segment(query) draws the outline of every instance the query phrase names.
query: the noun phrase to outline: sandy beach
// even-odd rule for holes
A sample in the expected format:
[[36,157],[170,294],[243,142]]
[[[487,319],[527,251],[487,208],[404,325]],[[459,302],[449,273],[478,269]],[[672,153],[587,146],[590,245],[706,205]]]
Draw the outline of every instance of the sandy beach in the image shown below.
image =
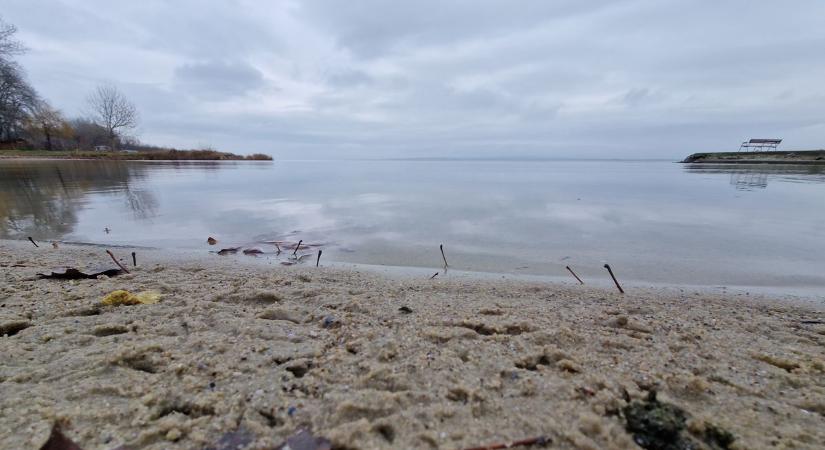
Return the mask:
[[[738,294],[720,295],[690,291],[629,289],[626,294],[584,286],[491,280],[392,278],[364,271],[245,263],[244,256],[208,256],[194,260],[154,250],[138,250],[138,266],[132,268],[128,249],[114,249],[132,273],[84,280],[38,280],[36,274],[60,266],[113,268],[103,248],[41,245],[0,240],[0,449],[40,448],[55,422],[84,449],[217,449],[224,433],[240,430],[252,438],[248,448],[270,449],[301,428],[331,440],[333,449],[416,448],[464,449],[545,435],[548,449],[638,448],[652,439],[634,425],[641,410],[677,411],[675,448],[821,448],[825,438],[825,327],[822,307]],[[163,296],[157,304],[102,306],[103,297],[119,288],[130,292],[155,291]]]

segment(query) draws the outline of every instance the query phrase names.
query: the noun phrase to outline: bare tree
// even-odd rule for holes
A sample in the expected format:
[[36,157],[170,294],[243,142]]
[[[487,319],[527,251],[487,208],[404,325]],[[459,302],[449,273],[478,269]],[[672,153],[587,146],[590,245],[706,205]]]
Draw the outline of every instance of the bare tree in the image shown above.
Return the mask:
[[11,141],[20,137],[23,128],[37,102],[37,95],[35,91],[28,83],[19,67],[12,62],[0,60],[0,141]]
[[12,39],[17,30],[15,26],[6,23],[0,18],[0,142],[11,141],[20,138],[24,125],[37,101],[37,94],[27,81],[23,71],[17,63],[10,58],[23,52],[24,48],[20,42]]
[[135,128],[138,123],[138,113],[134,104],[130,101],[113,85],[102,85],[97,87],[95,91],[90,94],[87,101],[92,113],[94,119],[96,123],[107,130],[112,147],[114,148],[118,139],[124,131]]
[[62,148],[66,140],[71,137],[72,133],[70,124],[66,121],[61,112],[53,107],[43,99],[37,101],[29,119],[30,136],[41,136],[45,140],[46,150],[54,150],[57,143]]
[[24,46],[18,41],[12,38],[17,31],[17,29],[14,25],[6,23],[0,16],[0,61],[8,61],[9,57],[20,54],[24,51]]

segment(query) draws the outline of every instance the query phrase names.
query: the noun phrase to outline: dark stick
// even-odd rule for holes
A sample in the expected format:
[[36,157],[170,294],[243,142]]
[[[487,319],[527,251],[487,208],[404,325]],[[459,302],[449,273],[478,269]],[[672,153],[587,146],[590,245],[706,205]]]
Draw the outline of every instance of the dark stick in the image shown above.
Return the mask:
[[434,279],[438,274],[439,276],[439,272],[437,272],[431,276],[430,279]]
[[117,266],[121,269],[126,273],[130,273],[116,258],[113,253],[109,250],[106,250],[106,251]]
[[32,237],[28,237],[28,239],[34,246],[39,248],[38,244],[34,241]]
[[320,259],[322,254],[322,250],[319,250],[316,262],[316,267],[320,266],[319,265]]
[[579,281],[581,285],[584,285],[583,281],[577,276],[569,266],[566,266],[566,269]]
[[620,293],[624,293],[623,289],[622,288],[613,273],[611,268],[608,264],[604,264],[604,268],[606,268],[607,269],[615,284]]
[[137,265],[136,263],[136,254],[137,253],[133,252],[131,254],[133,261],[133,266],[137,267],[135,266]]
[[548,437],[542,436],[532,438],[524,439],[507,443],[492,444],[490,445],[463,449],[466,450],[494,450],[505,449],[522,446],[543,445],[550,443],[551,441]]
[[293,255],[294,257],[297,253],[298,249],[299,249],[302,242],[302,240],[299,240],[299,242],[294,250]]
[[280,254],[281,253],[281,249],[277,242],[275,242],[276,248],[277,250],[277,254]]
[[444,252],[443,248],[443,244],[440,244],[440,248],[443,260],[444,260],[445,266],[446,267],[448,267],[448,265]]

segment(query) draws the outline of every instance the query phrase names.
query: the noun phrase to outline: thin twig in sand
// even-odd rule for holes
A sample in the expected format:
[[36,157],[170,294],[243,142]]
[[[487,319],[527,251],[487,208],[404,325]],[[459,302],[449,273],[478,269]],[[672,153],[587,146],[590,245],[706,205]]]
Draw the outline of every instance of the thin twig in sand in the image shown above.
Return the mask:
[[106,250],[106,254],[107,252],[108,254],[118,267],[126,273],[130,273],[116,258],[113,253],[109,250]]
[[319,264],[322,253],[322,250],[319,250],[316,262],[316,267],[319,267]]
[[440,244],[440,248],[443,260],[444,260],[444,264],[445,268],[449,266],[448,265],[444,252],[443,248],[443,244]]
[[28,239],[34,246],[39,248],[39,245],[34,241],[32,237],[28,237]]
[[609,264],[604,264],[604,268],[606,268],[607,269],[615,284],[620,293],[624,293],[623,289],[622,288],[613,273],[611,268]]
[[136,263],[136,254],[137,253],[133,252],[131,254],[133,261],[133,266],[137,267],[135,266],[137,265]]
[[583,281],[577,276],[569,266],[566,266],[566,269],[578,280],[581,285],[584,285]]
[[303,240],[299,240],[299,241],[294,250],[293,255],[293,256],[297,255],[297,251],[298,251],[301,245],[302,241]]

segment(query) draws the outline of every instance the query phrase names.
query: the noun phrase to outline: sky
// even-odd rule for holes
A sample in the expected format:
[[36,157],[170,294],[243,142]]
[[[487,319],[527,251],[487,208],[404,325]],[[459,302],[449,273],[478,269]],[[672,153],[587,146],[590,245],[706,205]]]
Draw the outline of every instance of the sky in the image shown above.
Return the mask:
[[825,4],[822,0],[770,1],[766,0],[520,1],[454,0],[381,1],[143,0],[2,0],[1,16],[19,28],[18,37],[30,50],[19,59],[38,92],[69,116],[84,114],[86,95],[100,83],[113,83],[132,99],[141,113],[140,141],[183,148],[206,146],[239,153],[263,152],[279,158],[404,158],[409,157],[680,158],[697,151],[735,151],[743,140],[753,137],[784,138],[783,149],[824,148],[825,140]]

